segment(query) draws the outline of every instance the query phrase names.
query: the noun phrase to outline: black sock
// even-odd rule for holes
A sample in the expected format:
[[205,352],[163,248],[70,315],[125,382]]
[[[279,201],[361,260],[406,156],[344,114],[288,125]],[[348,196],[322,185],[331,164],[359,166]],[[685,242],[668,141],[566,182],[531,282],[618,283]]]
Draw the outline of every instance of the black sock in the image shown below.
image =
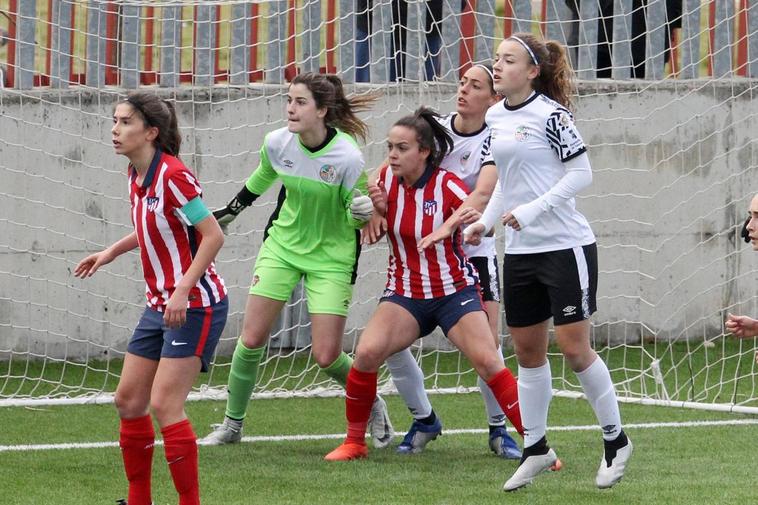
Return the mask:
[[610,467],[613,460],[616,456],[618,450],[624,447],[628,444],[628,439],[626,435],[622,429],[618,436],[613,440],[604,440],[604,455],[607,467]]
[[437,418],[437,417],[433,409],[430,415],[426,417],[421,419],[417,419],[418,422],[425,425],[432,425],[436,422]]
[[524,462],[529,456],[542,455],[547,454],[550,448],[547,444],[545,435],[538,442],[530,446],[525,448],[522,453],[522,457],[520,461],[520,464]]
[[502,428],[504,428],[504,425],[489,425],[489,434],[492,435],[493,433],[494,432]]

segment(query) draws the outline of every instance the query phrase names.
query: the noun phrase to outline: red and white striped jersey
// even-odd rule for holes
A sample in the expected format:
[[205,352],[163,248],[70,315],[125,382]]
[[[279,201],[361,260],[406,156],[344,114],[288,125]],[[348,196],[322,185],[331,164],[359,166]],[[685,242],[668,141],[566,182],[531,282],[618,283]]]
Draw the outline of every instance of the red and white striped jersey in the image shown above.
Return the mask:
[[[141,185],[136,182],[137,172],[130,164],[129,171],[129,188],[132,221],[137,235],[146,287],[147,306],[162,311],[178,283],[191,265],[202,238],[182,212],[182,207],[202,193],[199,182],[180,160],[158,150]],[[189,308],[207,307],[223,299],[227,292],[223,279],[216,273],[215,264],[211,263],[207,270],[190,292],[188,303]]]
[[390,249],[386,289],[408,298],[429,299],[449,295],[478,282],[476,271],[463,252],[460,229],[456,230],[453,236],[420,253],[417,248],[418,242],[444,223],[467,197],[468,189],[462,181],[452,173],[440,168],[430,169],[411,187],[407,186],[393,174],[388,166],[381,170],[379,179],[383,182],[388,194],[387,211],[388,238]]

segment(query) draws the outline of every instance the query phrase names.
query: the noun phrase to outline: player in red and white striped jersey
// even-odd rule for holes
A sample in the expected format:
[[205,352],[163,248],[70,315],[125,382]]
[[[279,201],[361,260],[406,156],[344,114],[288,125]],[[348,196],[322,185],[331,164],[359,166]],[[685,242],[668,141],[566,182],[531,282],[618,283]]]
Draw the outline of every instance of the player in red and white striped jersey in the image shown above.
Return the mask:
[[75,268],[74,275],[85,279],[123,253],[138,247],[147,288],[147,305],[129,343],[114,401],[120,417],[120,448],[129,485],[128,505],[151,505],[151,470],[155,435],[150,410],[154,414],[162,432],[166,457],[181,505],[199,505],[198,457],[195,433],[184,411],[184,402],[199,372],[206,369],[225,324],[228,306],[224,282],[216,272],[213,261],[224,241],[220,227],[201,199],[201,189],[195,177],[177,157],[181,141],[174,106],[150,93],[136,92],[115,107],[112,135],[115,152],[129,158],[129,183],[134,231],[105,250],[86,257]]
[[499,359],[482,304],[476,272],[462,251],[460,230],[429,248],[420,248],[421,239],[447,220],[466,199],[467,189],[457,176],[438,167],[439,163],[453,144],[448,132],[438,121],[435,112],[422,107],[412,115],[399,119],[388,134],[389,166],[382,171],[378,184],[369,189],[377,211],[387,216],[390,250],[387,286],[378,306],[361,336],[346,387],[347,438],[343,444],[325,457],[332,462],[366,457],[368,452],[363,435],[376,393],[377,370],[388,356],[406,348],[420,336],[425,336],[439,326],[447,336],[469,359],[479,375],[486,380],[503,410],[517,429],[522,432],[515,378]]

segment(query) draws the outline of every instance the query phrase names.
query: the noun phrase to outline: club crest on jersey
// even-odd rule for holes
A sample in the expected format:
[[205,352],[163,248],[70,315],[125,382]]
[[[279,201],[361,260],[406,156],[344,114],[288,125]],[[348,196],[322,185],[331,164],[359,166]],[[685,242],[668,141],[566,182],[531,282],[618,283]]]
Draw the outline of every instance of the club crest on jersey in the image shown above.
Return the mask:
[[319,174],[320,178],[325,182],[329,183],[333,183],[336,179],[337,174],[336,173],[336,168],[332,165],[323,165],[320,169]]
[[436,213],[437,209],[437,204],[436,200],[424,200],[423,203],[423,210],[424,214],[428,216],[432,216]]
[[518,142],[524,142],[529,139],[530,134],[527,127],[525,126],[521,126],[517,127],[514,134],[515,138]]
[[159,202],[159,197],[156,196],[146,197],[146,206],[148,211],[153,212],[157,209]]

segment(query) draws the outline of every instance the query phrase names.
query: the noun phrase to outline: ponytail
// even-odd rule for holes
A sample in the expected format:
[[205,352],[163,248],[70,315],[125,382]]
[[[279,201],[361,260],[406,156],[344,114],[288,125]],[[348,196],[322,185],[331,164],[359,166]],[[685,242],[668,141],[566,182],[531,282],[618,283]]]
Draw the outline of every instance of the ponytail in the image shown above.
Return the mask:
[[140,117],[146,127],[154,127],[158,129],[158,135],[154,142],[154,146],[173,156],[178,157],[180,150],[181,140],[175,108],[171,101],[161,99],[153,94],[141,91],[130,93],[122,103],[128,103]]

